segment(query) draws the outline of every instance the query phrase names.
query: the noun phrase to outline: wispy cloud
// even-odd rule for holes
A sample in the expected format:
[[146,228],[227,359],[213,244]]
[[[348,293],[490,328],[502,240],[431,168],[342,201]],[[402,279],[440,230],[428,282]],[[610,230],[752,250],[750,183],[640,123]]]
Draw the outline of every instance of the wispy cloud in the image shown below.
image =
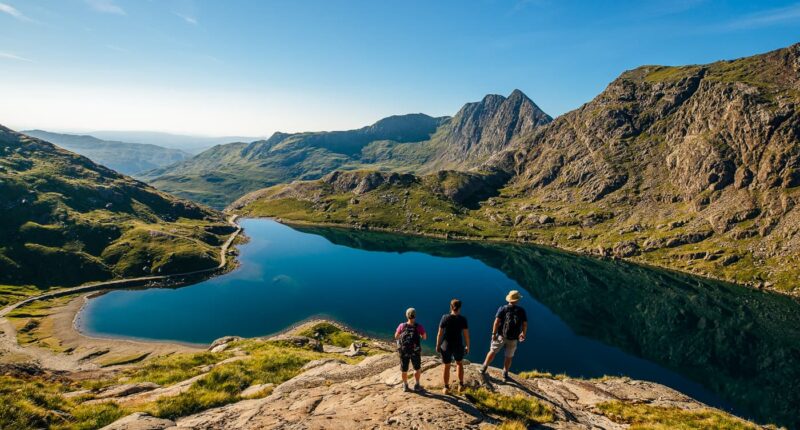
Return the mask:
[[106,44],[105,47],[111,50],[123,53],[129,53],[129,50],[112,44]]
[[748,15],[736,20],[731,21],[719,27],[722,30],[736,30],[758,28],[800,21],[800,2],[792,5],[768,10]]
[[175,12],[175,15],[181,18],[186,22],[192,25],[198,25],[198,23],[197,19],[191,16]]
[[21,21],[31,22],[32,20],[26,16],[14,7],[8,4],[4,3],[0,3],[0,12],[7,14]]
[[0,59],[19,61],[28,62],[33,62],[33,60],[13,54],[5,52],[0,52]]
[[99,12],[120,15],[127,15],[124,9],[118,5],[112,0],[85,0],[87,4],[95,10]]

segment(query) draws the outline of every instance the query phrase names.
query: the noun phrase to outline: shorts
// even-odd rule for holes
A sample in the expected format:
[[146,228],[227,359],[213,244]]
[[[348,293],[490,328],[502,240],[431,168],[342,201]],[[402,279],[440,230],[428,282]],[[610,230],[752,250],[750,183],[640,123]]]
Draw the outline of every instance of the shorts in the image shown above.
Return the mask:
[[441,348],[441,357],[444,364],[450,364],[454,360],[458,362],[462,361],[465,354],[465,350],[463,346],[458,347],[445,347]]
[[410,363],[413,366],[414,370],[421,370],[421,352],[417,350],[417,352],[409,354],[400,354],[400,363],[402,372],[408,372]]
[[506,349],[504,353],[506,358],[512,358],[514,355],[518,344],[518,340],[510,340],[499,337],[492,340],[490,346],[490,351],[493,353],[498,353],[502,348]]

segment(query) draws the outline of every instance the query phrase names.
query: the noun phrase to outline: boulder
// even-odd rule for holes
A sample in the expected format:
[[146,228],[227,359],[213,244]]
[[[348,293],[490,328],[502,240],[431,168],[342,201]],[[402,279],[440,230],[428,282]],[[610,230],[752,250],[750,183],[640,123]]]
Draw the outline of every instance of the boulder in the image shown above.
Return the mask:
[[151,382],[141,382],[137,383],[125,384],[114,386],[104,389],[94,397],[97,399],[103,399],[123,397],[138,393],[155,390],[161,386]]
[[174,421],[164,419],[156,418],[146,413],[141,412],[137,412],[118,420],[102,428],[101,430],[161,430],[177,426]]

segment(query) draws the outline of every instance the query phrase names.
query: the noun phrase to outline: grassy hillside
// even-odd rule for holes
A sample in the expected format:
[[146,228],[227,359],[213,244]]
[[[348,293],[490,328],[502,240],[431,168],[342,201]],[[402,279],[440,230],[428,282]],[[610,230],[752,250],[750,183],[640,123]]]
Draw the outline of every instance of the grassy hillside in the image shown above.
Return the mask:
[[189,153],[180,150],[161,147],[156,145],[103,140],[92,136],[56,133],[39,130],[30,130],[23,133],[55,144],[65,149],[84,156],[97,163],[124,174],[133,175],[179,162],[191,156]]
[[[416,233],[534,242],[582,252],[628,259],[757,286],[797,293],[800,282],[800,111],[800,44],[759,56],[701,66],[677,67],[646,66],[623,74],[591,102],[520,138],[483,168],[493,173],[482,177],[452,173],[413,177],[400,182],[381,182],[376,186],[337,187],[328,180],[280,186],[248,195],[231,207],[248,215],[276,216],[292,220],[383,228]],[[361,172],[349,179],[356,182],[370,176]]]
[[212,267],[218,263],[218,248],[230,229],[220,213],[167,195],[133,179],[96,164],[86,158],[59,148],[47,142],[21,134],[0,126],[0,254],[0,282],[4,295],[25,294],[55,286],[68,286],[111,278],[170,273]]

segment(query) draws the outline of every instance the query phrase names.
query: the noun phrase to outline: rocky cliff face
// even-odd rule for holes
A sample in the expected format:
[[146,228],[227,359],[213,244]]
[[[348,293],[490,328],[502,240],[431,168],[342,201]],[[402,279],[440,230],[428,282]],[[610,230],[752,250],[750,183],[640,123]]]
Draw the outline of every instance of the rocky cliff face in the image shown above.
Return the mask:
[[[800,209],[796,208],[800,193],[800,44],[761,55],[705,65],[680,67],[645,66],[624,73],[591,102],[511,141],[510,145],[479,168],[488,173],[482,188],[494,188],[494,192],[481,192],[477,202],[466,205],[435,192],[431,182],[447,182],[432,175],[418,181],[429,186],[414,191],[431,194],[422,208],[400,204],[391,210],[406,214],[402,223],[373,226],[429,234],[471,237],[492,237],[535,242],[588,253],[624,258],[763,287],[792,291],[800,284]],[[294,211],[294,217],[371,226],[369,212],[386,211],[385,204],[359,208],[362,218],[340,218],[322,203],[326,195],[317,193],[306,215]],[[262,203],[260,213],[285,216],[280,207]],[[475,187],[476,178],[448,185]],[[467,135],[477,135],[468,127],[461,127]],[[393,190],[376,190],[384,197]],[[362,197],[361,201],[387,201]]]
[[531,100],[519,90],[514,90],[507,98],[499,95],[488,95],[479,102],[466,104],[445,126],[442,151],[424,166],[423,171],[435,171],[445,169],[462,169],[480,165],[494,154],[505,149],[514,138],[525,135],[537,128],[552,121],[551,117],[545,113]]

